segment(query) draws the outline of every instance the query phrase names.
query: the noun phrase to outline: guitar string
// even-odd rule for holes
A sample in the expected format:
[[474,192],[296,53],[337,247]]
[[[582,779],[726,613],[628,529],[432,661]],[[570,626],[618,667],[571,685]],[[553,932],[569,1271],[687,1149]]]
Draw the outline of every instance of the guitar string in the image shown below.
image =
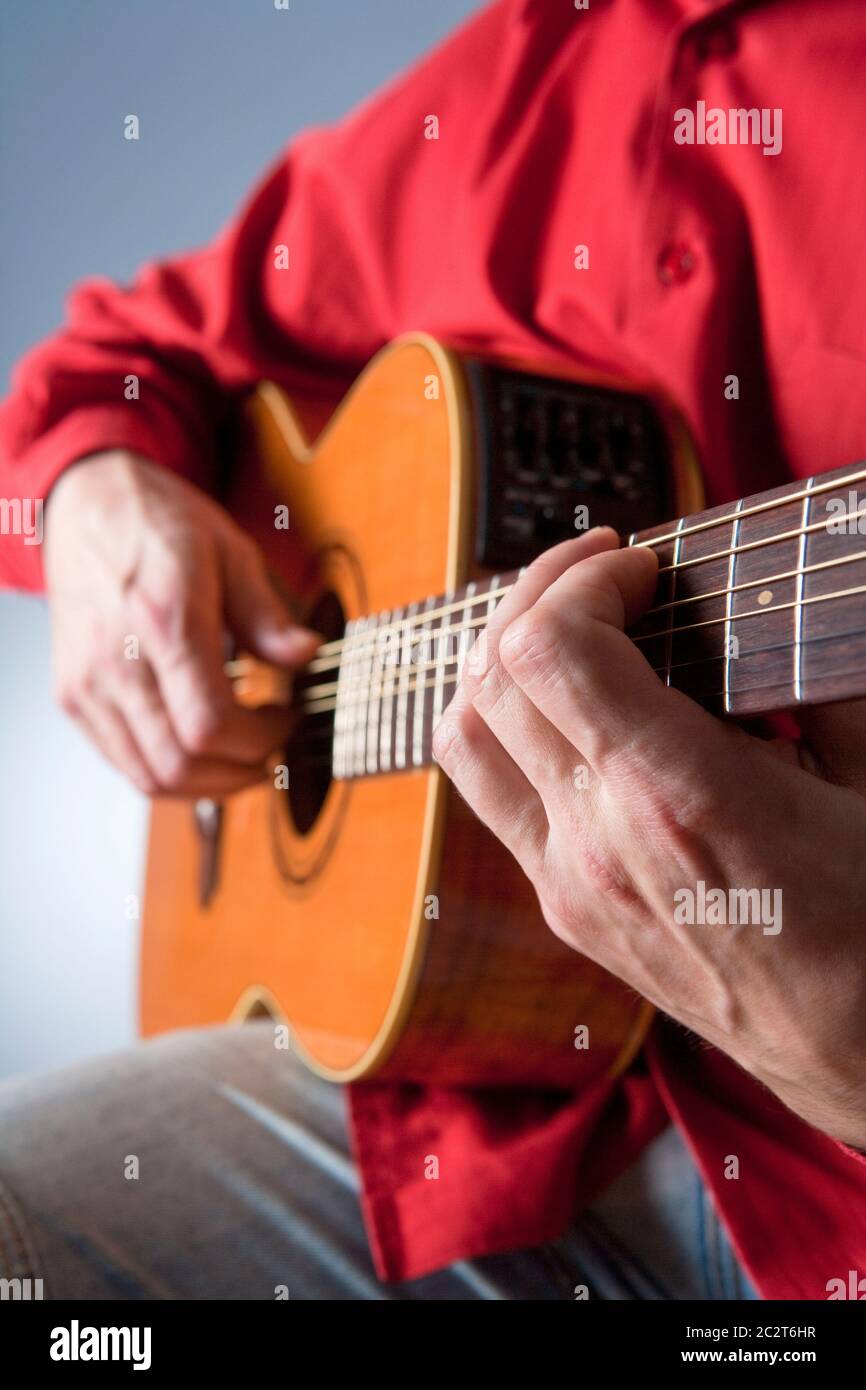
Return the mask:
[[[795,539],[816,531],[826,529],[829,524],[835,524],[837,519],[833,518],[829,521],[825,519],[781,533],[765,540],[749,542],[731,547],[723,551],[712,552],[706,555],[694,557],[681,561],[675,566],[663,566],[659,568],[659,575],[692,567],[752,550],[765,548],[788,539]],[[854,512],[846,512],[838,520],[854,520],[866,515],[866,506]],[[736,522],[735,516],[731,521]]]
[[844,555],[801,568],[780,572],[719,589],[698,593],[657,605],[647,610],[643,617],[702,601],[730,595],[749,588],[761,587],[787,579],[845,564],[866,560],[866,550],[850,555]]
[[[305,733],[302,747],[295,761],[304,767],[317,766],[332,766],[335,741],[335,732],[332,719],[330,726],[311,733]],[[761,690],[788,688],[788,682],[765,682],[758,685],[745,687],[732,691],[732,695],[750,695]],[[721,700],[726,693],[723,689],[692,696],[697,702],[706,706],[713,700]],[[788,642],[755,649],[749,655],[774,650],[790,650],[794,644]],[[709,657],[696,661],[674,664],[673,671],[702,664],[709,660],[720,660],[720,657]],[[862,667],[849,667],[836,675],[842,678],[856,670],[862,671]],[[327,710],[308,716],[308,719],[331,718]],[[316,748],[329,745],[331,751],[326,755],[316,754]],[[816,637],[806,640],[805,647],[828,639]],[[663,675],[667,673],[667,666],[653,669],[656,674]],[[865,630],[860,628],[855,635],[847,632],[846,636],[863,635]],[[453,683],[458,677],[445,677],[446,682]],[[427,682],[421,689],[431,689],[433,683]]]
[[[504,597],[515,586],[511,583],[464,600],[456,600],[413,618],[399,619],[384,626],[322,644],[318,649],[318,653],[307,669],[316,672],[337,668],[339,661],[329,663],[325,657],[352,650],[356,654],[366,643],[375,644],[375,633],[387,630],[393,632],[405,627],[421,629],[430,619],[476,606],[491,599]],[[659,567],[660,576],[750,551],[761,549],[826,528],[832,522],[823,520],[804,527],[799,527],[762,540],[747,542],[741,545],[680,561],[675,565]],[[853,512],[845,512],[831,520],[834,525],[866,516],[866,506]],[[662,537],[638,543],[632,548],[647,548],[661,543]],[[672,605],[661,605],[649,609],[646,616]],[[735,521],[736,517],[726,518],[728,523]],[[681,534],[685,536],[690,533],[685,529]]]
[[[656,613],[700,601],[726,597],[753,588],[758,588],[793,577],[866,560],[866,550],[853,555],[839,557],[799,569],[782,572],[728,587],[688,597],[648,610],[639,621]],[[447,636],[455,636],[473,629],[486,627],[490,619],[485,616],[460,625],[428,629],[412,635],[413,644],[417,636],[419,647]],[[306,694],[324,695],[336,693],[340,682],[332,681],[303,688]],[[426,662],[392,663],[394,677],[409,664],[414,671],[436,668],[439,662],[435,660]],[[633,636],[634,642],[647,641],[690,629],[684,626]],[[765,605],[753,612],[775,611]],[[387,626],[378,630],[380,634],[390,630]],[[733,613],[732,620],[745,615]],[[309,666],[303,669],[305,673],[311,670]]]
[[[761,691],[788,688],[790,682],[764,682],[760,684],[732,691],[732,696],[753,696]],[[305,756],[303,750],[297,761],[298,765],[305,767],[332,767],[333,760],[331,755],[323,755]],[[693,697],[697,703],[703,705],[712,700],[722,700],[725,694],[723,689]],[[305,748],[312,742],[319,742],[324,738],[333,742],[332,733],[324,733],[313,736],[312,740],[305,740]],[[861,671],[862,667],[851,667],[834,674],[839,678],[844,679],[846,675]],[[809,646],[811,641],[823,640],[815,638],[801,645]],[[652,668],[663,674],[666,668]],[[432,683],[428,683],[424,688],[430,688]]]
[[[815,487],[807,487],[791,494],[742,508],[736,515],[743,518],[778,508],[793,502],[803,500],[866,478],[866,469],[862,469],[839,480],[825,479]],[[686,536],[727,524],[737,519],[734,513],[722,517],[716,518],[685,528],[680,532],[675,530],[640,544],[656,544],[676,540],[678,535]]]
[[[769,606],[734,615],[733,621],[828,601],[866,592],[866,584],[847,589],[779,605]],[[328,711],[337,707],[337,701],[328,697],[299,704],[294,708],[305,709]],[[340,701],[341,707],[365,703],[373,689],[358,685],[351,692],[353,698]],[[729,621],[723,617],[674,629],[675,634],[708,626],[714,626]],[[665,632],[632,639],[635,643],[666,636]],[[455,663],[456,657],[435,666],[436,671]],[[409,690],[430,688],[436,682],[429,682],[422,685],[409,686]],[[456,677],[444,677],[447,681],[456,680]]]
[[[675,662],[668,668],[667,663],[660,667],[651,666],[652,672],[663,677],[668,672],[682,671],[724,660],[724,654],[714,653],[681,662]],[[770,652],[791,652],[797,644],[793,641],[788,640],[751,648],[746,655],[752,657],[766,654]],[[847,639],[866,636],[866,628],[847,629],[844,634],[818,635],[807,639],[802,645],[806,647],[830,640],[835,636],[843,636]],[[305,735],[304,743],[314,743],[326,739],[331,740],[333,736],[332,731],[324,729],[315,733]],[[333,707],[315,709],[312,713],[303,715],[305,721],[322,718],[330,714]],[[417,682],[414,686],[405,686],[406,692],[431,689],[436,682]],[[724,689],[701,696],[694,696],[699,700],[724,696]],[[446,682],[455,683],[459,678],[459,672],[443,678]],[[451,658],[445,665],[454,665],[457,658]],[[745,688],[733,693],[744,693]]]
[[[509,584],[426,612],[411,618],[401,619],[378,628],[323,644],[317,649],[319,653],[346,653],[351,651],[353,655],[363,655],[363,646],[376,646],[376,635],[384,631],[395,632],[400,628],[417,628],[422,635],[426,635],[425,625],[432,618],[487,603],[508,593],[515,585]],[[828,525],[828,521],[821,521],[759,541],[750,542],[721,551],[683,561],[674,566],[661,567],[659,575],[756,549],[763,549],[787,539],[795,539],[807,533],[824,528]],[[791,575],[784,574],[765,577],[726,589],[691,596],[648,609],[644,617],[690,602],[728,594],[742,589],[778,581]],[[304,669],[311,673],[339,668],[340,661],[328,662],[318,655]],[[229,676],[246,674],[249,670],[249,664],[242,659],[226,663],[224,668]],[[863,556],[842,557],[806,568],[805,572],[841,563],[851,563]],[[845,512],[833,521],[838,524],[846,520],[854,520],[866,515],[866,507],[853,512]],[[465,624],[445,629],[429,629],[428,632],[460,632],[471,626],[486,626],[486,619],[482,622]],[[641,546],[658,544],[669,536],[636,543]],[[832,486],[842,486],[855,477],[866,476],[866,469],[863,473],[842,480]],[[797,499],[793,496],[781,500],[777,505],[784,505]],[[734,521],[734,516],[712,524],[719,525]],[[798,497],[810,496],[809,492],[801,492]],[[757,611],[770,612],[773,608],[765,608]],[[744,511],[737,514],[741,517],[749,513]],[[689,531],[684,529],[681,535],[688,535]]]
[[[743,509],[737,514],[730,514],[662,535],[635,542],[636,546],[647,547],[654,546],[701,532],[731,524],[738,516],[743,519],[749,516],[781,508],[794,502],[840,488],[866,478],[866,468],[842,478],[827,480],[813,487]],[[467,603],[457,601],[425,613],[425,618],[435,617],[455,611],[462,607],[480,603],[492,595],[480,594]],[[331,651],[341,647],[344,639],[336,639],[320,647],[319,651]],[[863,511],[852,513],[847,512],[832,520],[840,522],[849,516],[861,516]],[[699,559],[721,558],[730,552],[724,551]],[[400,619],[395,626],[411,625],[414,619]],[[507,593],[513,585],[507,585],[494,592],[498,595]],[[771,544],[782,537],[771,537],[765,541],[752,544]],[[789,535],[800,535],[798,530]]]
[[[297,762],[306,766],[320,761],[317,757],[311,759],[304,756],[305,750],[323,742],[334,744],[333,728],[306,737]],[[766,682],[732,691],[733,696],[751,696],[760,691],[789,688],[790,682]],[[710,701],[722,699],[725,693],[723,688],[696,696],[692,696],[698,704],[705,706]],[[861,666],[852,666],[833,674],[840,678],[844,679],[846,675],[863,671]],[[802,645],[807,646],[824,639],[814,637]],[[331,757],[321,758],[321,766],[330,765]],[[421,688],[425,690],[433,688],[433,682],[426,682]],[[445,677],[445,683],[453,683],[458,677]],[[659,674],[664,674],[666,668],[652,668]],[[323,717],[322,714],[311,717]],[[690,665],[699,663],[684,663]]]
[[[766,606],[734,615],[734,620],[802,607],[808,605],[852,596],[866,591],[866,584],[846,589],[778,605]],[[372,695],[377,694],[381,697],[389,693],[383,684],[378,685],[358,683],[351,691],[349,696],[342,704],[349,706],[368,703]],[[337,701],[320,697],[312,700],[306,699],[299,707],[308,718],[315,714],[325,714],[337,709]],[[728,622],[726,617],[681,626],[673,630],[676,634]],[[422,670],[444,671],[445,667],[455,664],[457,658],[451,658],[444,662],[438,661],[415,667],[416,676]],[[416,679],[414,684],[410,681],[400,688],[407,693],[434,687],[437,681],[420,682]],[[635,643],[649,641],[666,636],[666,632],[643,635],[632,639]],[[682,669],[712,658],[705,657],[690,662],[676,663],[674,669]],[[455,683],[459,676],[443,676],[443,683]],[[479,625],[477,621],[466,625],[463,629],[457,627],[451,630],[456,632]],[[446,633],[448,629],[433,629],[430,636]],[[306,697],[312,688],[307,688],[300,693]],[[759,648],[753,655],[772,648]],[[658,673],[663,668],[651,668]]]
[[[866,584],[782,604],[764,606],[732,615],[731,621],[735,622],[743,619],[801,607],[816,603],[849,597],[866,591]],[[702,628],[726,623],[729,619],[725,616],[676,627],[672,630],[674,635]],[[636,644],[666,637],[667,631],[656,633],[638,635],[630,639]],[[415,670],[427,669],[436,670],[443,662],[436,661],[429,663],[416,665]],[[362,685],[352,686],[353,692],[361,691],[360,699],[366,698],[366,691]],[[302,692],[306,694],[317,687],[308,687]],[[435,637],[439,630],[433,630],[430,637]],[[451,662],[447,660],[443,664],[447,665]],[[455,627],[454,631],[462,630]]]

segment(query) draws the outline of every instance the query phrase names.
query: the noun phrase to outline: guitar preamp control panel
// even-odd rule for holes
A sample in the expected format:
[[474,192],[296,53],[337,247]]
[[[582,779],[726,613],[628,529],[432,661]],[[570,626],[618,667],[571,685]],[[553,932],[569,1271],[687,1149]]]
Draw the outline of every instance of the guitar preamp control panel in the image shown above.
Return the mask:
[[521,567],[550,545],[579,534],[586,507],[589,526],[611,525],[622,535],[662,522],[668,513],[668,447],[665,432],[654,406],[646,397],[590,384],[533,375],[473,360],[466,363],[473,407],[478,465],[478,486],[475,561],[491,570]]

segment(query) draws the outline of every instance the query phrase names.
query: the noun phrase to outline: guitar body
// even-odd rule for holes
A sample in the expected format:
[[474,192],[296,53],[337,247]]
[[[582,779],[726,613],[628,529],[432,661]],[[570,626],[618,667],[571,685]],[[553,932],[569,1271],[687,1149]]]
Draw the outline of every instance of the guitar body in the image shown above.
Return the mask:
[[[147,871],[140,1001],[144,1033],[268,1015],[288,1022],[296,1050],[316,1071],[338,1082],[373,1077],[445,1084],[579,1086],[625,1066],[641,1043],[651,1014],[648,1006],[607,973],[558,942],[541,917],[533,890],[510,855],[475,818],[434,766],[409,767],[386,775],[331,781],[311,814],[294,815],[285,787],[267,783],[224,802],[217,830],[206,835],[191,803],[162,800],[154,806]],[[479,482],[475,457],[478,434],[463,364],[432,340],[419,336],[402,340],[377,356],[326,422],[323,406],[291,403],[272,385],[258,389],[246,410],[242,479],[228,505],[264,547],[272,568],[315,624],[337,604],[345,620],[395,609],[428,594],[441,594],[485,572],[472,557]],[[684,442],[673,436],[671,497],[680,512],[701,504],[694,475],[685,464]],[[289,507],[290,529],[275,528],[275,507]],[[584,1024],[590,1046],[575,1047],[576,1031]]]

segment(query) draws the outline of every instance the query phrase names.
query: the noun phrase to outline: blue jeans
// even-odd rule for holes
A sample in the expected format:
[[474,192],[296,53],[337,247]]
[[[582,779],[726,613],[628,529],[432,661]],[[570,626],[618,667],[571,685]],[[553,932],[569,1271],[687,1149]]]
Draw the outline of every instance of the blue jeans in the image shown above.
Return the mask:
[[274,1050],[272,1027],[267,1023],[173,1034],[120,1054],[44,1076],[0,1084],[0,1279],[42,1279],[45,1298],[112,1299],[273,1299],[281,1289],[300,1299],[574,1299],[585,1286],[590,1299],[738,1300],[758,1297],[739,1265],[693,1164],[675,1129],[666,1130],[563,1237],[544,1246],[466,1261],[403,1285],[382,1285],[373,1272],[358,1205],[358,1176],[349,1154],[341,1090],[310,1075],[284,1051]]

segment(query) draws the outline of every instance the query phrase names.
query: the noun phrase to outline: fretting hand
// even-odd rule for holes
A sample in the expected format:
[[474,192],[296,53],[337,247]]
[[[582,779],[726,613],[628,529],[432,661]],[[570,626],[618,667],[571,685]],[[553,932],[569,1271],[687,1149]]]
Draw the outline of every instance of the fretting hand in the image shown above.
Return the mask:
[[[811,1124],[856,1147],[866,1147],[866,728],[862,704],[809,715],[813,746],[774,748],[711,716],[684,695],[664,685],[623,630],[653,601],[657,562],[650,548],[619,548],[614,532],[599,530],[549,551],[530,567],[492,617],[481,660],[471,660],[433,738],[435,757],[474,810],[516,857],[536,889],[545,919],[558,937],[612,971],[667,1013],[725,1051]],[[765,902],[779,905],[779,921],[731,926],[683,922],[683,904],[701,883],[709,890],[769,889]]]

